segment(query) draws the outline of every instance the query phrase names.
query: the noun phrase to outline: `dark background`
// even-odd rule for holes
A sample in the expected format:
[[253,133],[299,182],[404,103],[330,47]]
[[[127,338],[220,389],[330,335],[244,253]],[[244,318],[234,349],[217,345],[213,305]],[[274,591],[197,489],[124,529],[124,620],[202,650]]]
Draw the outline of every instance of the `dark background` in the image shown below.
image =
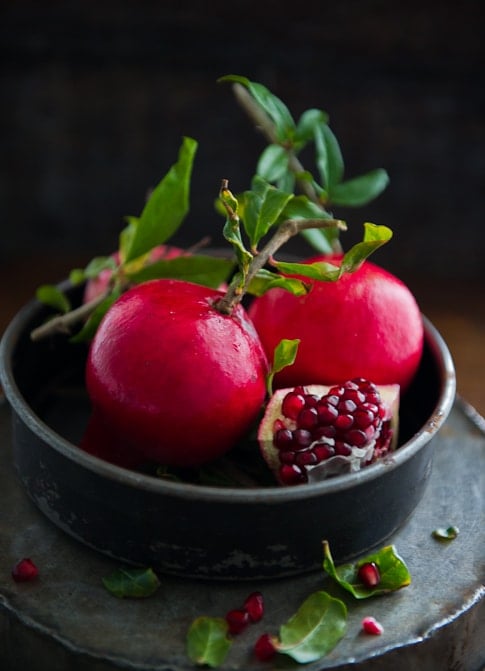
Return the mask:
[[237,73],[264,84],[285,101],[296,117],[310,106],[329,112],[330,124],[341,143],[349,177],[379,166],[387,169],[392,180],[386,192],[368,207],[346,212],[336,209],[334,214],[346,218],[352,231],[342,237],[345,248],[361,236],[361,224],[367,220],[392,227],[396,237],[373,258],[405,279],[414,276],[481,281],[485,241],[483,209],[485,148],[482,2],[430,1],[400,3],[365,0],[284,4],[273,2],[106,2],[45,2],[20,0],[0,3],[0,263],[11,263],[31,255],[79,257],[108,253],[116,247],[123,215],[140,213],[146,193],[175,161],[183,134],[200,141],[195,165],[190,214],[176,241],[190,245],[209,232],[217,245],[222,221],[212,209],[222,176],[228,178],[234,192],[248,188],[263,141],[234,100],[229,86],[215,82],[222,74]]

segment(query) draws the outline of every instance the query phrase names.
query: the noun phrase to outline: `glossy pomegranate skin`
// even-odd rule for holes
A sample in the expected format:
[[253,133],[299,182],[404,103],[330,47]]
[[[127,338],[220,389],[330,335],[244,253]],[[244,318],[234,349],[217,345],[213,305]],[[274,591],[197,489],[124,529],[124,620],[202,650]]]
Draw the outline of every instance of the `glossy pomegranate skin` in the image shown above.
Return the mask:
[[227,452],[249,429],[258,416],[265,398],[268,365],[261,343],[244,309],[239,305],[230,316],[221,314],[213,306],[214,300],[220,296],[220,292],[187,282],[163,279],[140,284],[123,294],[104,317],[90,346],[86,368],[86,382],[94,413],[126,444],[132,444],[134,450],[146,459],[173,466],[198,466]]
[[[300,343],[295,364],[286,368],[275,376],[275,387],[289,387],[305,384],[336,384],[355,377],[364,377],[378,384],[400,384],[402,391],[408,387],[416,372],[420,362],[423,348],[423,325],[421,312],[412,293],[402,281],[381,267],[366,261],[356,272],[344,274],[337,282],[314,281],[310,292],[303,296],[296,296],[276,287],[253,301],[249,308],[249,313],[269,357],[281,338],[300,338]],[[337,255],[325,259],[338,265],[342,257]],[[309,263],[325,257],[313,257]]]

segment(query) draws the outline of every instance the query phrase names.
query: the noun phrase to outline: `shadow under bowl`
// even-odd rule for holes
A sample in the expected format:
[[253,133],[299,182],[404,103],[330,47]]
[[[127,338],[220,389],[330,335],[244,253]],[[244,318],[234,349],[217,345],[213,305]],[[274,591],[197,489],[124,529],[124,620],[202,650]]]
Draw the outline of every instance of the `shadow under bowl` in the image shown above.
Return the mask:
[[[335,477],[319,483],[290,487],[224,488],[169,481],[118,467],[88,454],[77,447],[91,412],[84,384],[85,345],[73,345],[63,336],[54,336],[39,342],[31,342],[30,331],[48,318],[50,310],[33,299],[17,315],[6,330],[0,345],[0,380],[12,411],[13,460],[20,480],[37,507],[59,528],[88,546],[121,561],[180,576],[209,579],[232,580],[278,578],[322,569],[322,540],[328,540],[335,562],[347,561],[378,547],[403,525],[421,500],[431,472],[435,437],[450,413],[455,397],[455,370],[448,348],[434,326],[425,318],[425,347],[421,365],[413,383],[401,399],[399,448],[390,456],[358,472]],[[69,289],[73,303],[80,299],[80,290]]]

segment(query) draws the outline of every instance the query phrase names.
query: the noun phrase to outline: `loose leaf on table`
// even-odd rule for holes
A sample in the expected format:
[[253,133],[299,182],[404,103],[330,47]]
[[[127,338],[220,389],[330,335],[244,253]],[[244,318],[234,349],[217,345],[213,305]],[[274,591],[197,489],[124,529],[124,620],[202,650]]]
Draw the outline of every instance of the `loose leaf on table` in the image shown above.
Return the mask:
[[[323,545],[324,551],[323,567],[330,577],[336,580],[341,587],[350,592],[356,599],[362,599],[395,591],[411,584],[411,577],[408,569],[402,558],[398,555],[394,546],[387,546],[374,553],[367,556],[354,563],[349,563],[335,567],[328,542],[324,541]],[[378,568],[380,576],[380,582],[374,587],[368,587],[361,582],[358,577],[359,567],[367,563],[375,563]]]
[[443,541],[450,541],[456,539],[458,535],[459,531],[458,527],[454,526],[450,526],[446,528],[442,527],[436,529],[432,531],[432,535],[436,540]]
[[154,189],[145,206],[138,220],[131,219],[128,228],[129,233],[124,238],[123,258],[126,263],[144,254],[154,247],[162,244],[174,234],[181,224],[189,209],[189,190],[194,157],[197,147],[197,142],[191,138],[185,137],[180,150],[178,160]]
[[119,598],[145,598],[151,596],[156,592],[160,585],[159,579],[151,568],[143,569],[125,569],[121,568],[116,570],[109,576],[103,579],[103,583],[105,587],[110,593]]
[[278,652],[289,656],[296,661],[303,664],[318,660],[326,655],[334,648],[344,635],[346,630],[347,608],[341,600],[332,597],[324,591],[317,591],[309,596],[303,603],[295,614],[285,624],[280,627],[279,638],[273,640],[274,646]]
[[206,665],[210,667],[215,668],[223,663],[231,646],[233,641],[228,636],[228,625],[225,619],[214,617],[201,616],[194,620],[189,629],[187,636],[187,654],[190,660],[194,663],[201,666]]

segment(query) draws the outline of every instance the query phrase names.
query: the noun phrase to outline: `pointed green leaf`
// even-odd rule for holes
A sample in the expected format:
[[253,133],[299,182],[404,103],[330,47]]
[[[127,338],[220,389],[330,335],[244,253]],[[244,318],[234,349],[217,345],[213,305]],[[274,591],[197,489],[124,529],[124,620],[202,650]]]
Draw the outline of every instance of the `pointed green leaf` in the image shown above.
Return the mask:
[[349,250],[344,255],[341,265],[342,272],[351,272],[357,269],[362,263],[366,259],[374,252],[391,239],[393,234],[391,229],[385,226],[377,225],[367,222],[364,225],[364,236],[363,241],[356,244]]
[[154,247],[163,243],[175,233],[184,219],[189,209],[189,197],[190,181],[195,153],[197,148],[197,142],[190,138],[184,137],[177,161],[153,191],[142,212],[136,227],[130,232],[124,261],[128,262],[144,254]]
[[303,112],[303,113],[298,121],[295,136],[295,140],[305,143],[314,139],[316,129],[322,125],[326,125],[328,122],[328,114],[322,110],[316,109],[310,109]]
[[342,271],[340,267],[328,262],[320,261],[311,264],[305,263],[295,263],[279,261],[274,261],[273,263],[278,270],[286,275],[296,275],[322,281],[336,281],[342,275]]
[[227,280],[235,265],[232,260],[221,257],[215,257],[203,255],[190,255],[166,259],[162,259],[154,262],[132,273],[126,273],[132,283],[139,283],[154,279],[169,278],[184,280],[209,287],[218,288]]
[[293,118],[287,107],[278,97],[273,94],[263,85],[249,80],[248,78],[236,75],[227,75],[217,80],[222,83],[227,81],[238,83],[246,87],[254,99],[261,108],[270,118],[274,123],[277,136],[280,141],[293,135],[295,128],[295,123]]
[[89,342],[94,336],[102,319],[113,303],[119,297],[121,292],[119,288],[115,288],[95,309],[79,331],[75,335],[70,338],[70,342],[74,343]]
[[[395,591],[411,584],[411,577],[408,569],[402,558],[398,555],[394,546],[387,546],[361,559],[355,563],[350,563],[335,567],[328,542],[323,542],[324,555],[323,568],[341,587],[349,592],[357,599],[363,599]],[[361,582],[358,577],[358,570],[361,565],[374,562],[378,566],[381,581],[374,587],[368,587]]]
[[244,228],[250,240],[252,248],[256,249],[259,242],[266,234],[272,226],[276,223],[287,204],[294,196],[282,191],[262,180],[258,179],[259,189],[257,193],[255,190],[245,192],[244,197]]
[[284,369],[285,367],[293,365],[295,361],[300,341],[300,339],[282,339],[275,348],[273,358],[272,366],[267,378],[267,386],[268,394],[272,395],[272,387],[274,375]]
[[143,569],[125,569],[121,568],[116,570],[107,577],[102,579],[104,586],[110,593],[119,598],[145,598],[154,594],[160,586],[160,582],[157,576],[151,568]]
[[389,183],[389,177],[386,171],[382,169],[377,169],[363,175],[338,184],[333,184],[329,186],[329,200],[335,205],[354,207],[362,206],[368,203],[382,193]]
[[248,293],[254,296],[261,296],[270,289],[277,288],[282,288],[297,296],[306,294],[309,290],[309,286],[299,279],[286,277],[280,274],[274,273],[266,269],[260,269],[252,279],[247,289]]
[[114,270],[118,267],[115,258],[112,256],[104,256],[102,257],[96,257],[91,260],[84,270],[84,274],[86,279],[93,279],[97,278],[102,271],[107,269],[110,270]]
[[54,285],[41,285],[36,292],[36,298],[42,303],[62,313],[67,313],[71,308],[70,302],[61,289]]
[[344,171],[344,163],[340,147],[337,139],[327,124],[321,124],[315,128],[316,162],[323,184],[328,191],[332,190],[336,184],[340,183],[343,177]]
[[275,647],[278,652],[289,656],[299,663],[305,664],[320,659],[326,655],[334,648],[344,635],[347,627],[347,610],[345,604],[341,601],[332,597],[324,591],[319,591],[310,595],[303,603],[295,614],[285,624],[280,627],[279,641],[275,641]]
[[228,636],[228,625],[225,619],[205,616],[201,616],[192,622],[187,635],[187,654],[189,658],[194,664],[202,666],[206,665],[212,668],[220,666],[224,661],[231,646],[233,641]]
[[270,144],[261,154],[257,164],[256,171],[258,175],[268,181],[273,183],[282,178],[288,169],[288,155],[285,149],[281,145]]
[[125,262],[127,255],[132,244],[132,241],[135,235],[137,227],[139,222],[139,218],[134,216],[128,216],[124,218],[127,223],[126,227],[121,231],[119,238],[119,246],[120,258],[123,263]]

